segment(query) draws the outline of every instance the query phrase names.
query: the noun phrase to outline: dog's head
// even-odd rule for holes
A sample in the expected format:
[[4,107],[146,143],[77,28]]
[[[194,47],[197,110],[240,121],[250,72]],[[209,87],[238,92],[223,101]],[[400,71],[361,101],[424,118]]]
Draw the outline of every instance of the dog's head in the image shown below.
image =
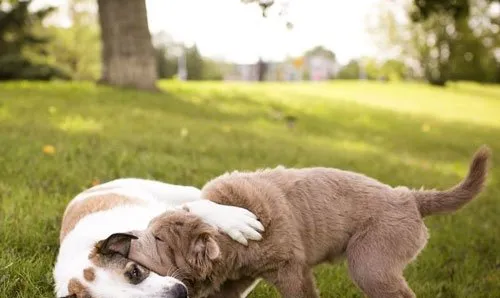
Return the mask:
[[129,241],[128,258],[163,276],[178,276],[186,285],[191,285],[201,280],[207,280],[213,270],[213,267],[220,258],[221,252],[216,236],[218,231],[210,225],[205,223],[197,216],[185,211],[177,211],[163,214],[153,219],[146,230],[133,233],[137,238]]
[[177,279],[173,277],[161,276],[140,265],[140,264],[125,257],[129,253],[131,240],[138,238],[132,233],[116,233],[94,244],[90,254],[82,258],[75,257],[79,254],[73,250],[66,259],[61,254],[55,269],[56,287],[56,293],[58,297],[71,298],[110,298],[114,297],[133,298],[187,298],[187,288]]

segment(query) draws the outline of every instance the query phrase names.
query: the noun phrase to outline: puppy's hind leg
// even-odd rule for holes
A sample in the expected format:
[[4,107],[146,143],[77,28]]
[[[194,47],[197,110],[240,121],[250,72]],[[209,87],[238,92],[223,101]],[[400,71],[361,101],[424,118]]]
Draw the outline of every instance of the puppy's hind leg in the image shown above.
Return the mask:
[[347,250],[347,255],[349,271],[352,278],[361,290],[370,298],[415,298],[416,296],[407,284],[403,274],[403,269],[409,260],[399,260],[397,254],[388,250],[381,249],[372,243],[366,242],[369,237],[349,246]]
[[275,285],[283,298],[319,298],[319,296],[315,286],[314,278],[310,267],[304,264],[292,263],[283,266],[275,271],[265,274],[263,278]]

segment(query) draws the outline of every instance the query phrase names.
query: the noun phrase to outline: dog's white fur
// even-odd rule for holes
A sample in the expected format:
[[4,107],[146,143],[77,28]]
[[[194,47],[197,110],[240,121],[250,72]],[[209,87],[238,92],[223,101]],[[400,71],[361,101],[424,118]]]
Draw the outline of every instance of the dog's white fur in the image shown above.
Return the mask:
[[[260,224],[251,213],[244,209],[233,207],[218,205],[209,201],[201,200],[200,190],[194,187],[173,185],[149,180],[129,178],[116,180],[96,186],[79,194],[69,203],[68,207],[75,203],[97,195],[105,198],[105,194],[112,194],[119,195],[140,200],[144,204],[128,205],[119,205],[110,209],[89,214],[81,219],[62,241],[54,270],[55,290],[57,297],[69,295],[68,285],[71,279],[75,278],[96,298],[121,297],[125,298],[168,297],[165,293],[174,285],[181,282],[172,277],[162,277],[152,272],[144,281],[137,285],[133,285],[127,282],[124,277],[104,268],[97,267],[89,260],[89,256],[98,241],[102,240],[114,233],[145,229],[152,218],[167,210],[182,206],[187,204],[192,212],[196,212],[207,222],[216,226],[239,242],[246,243],[246,239],[259,239],[260,235],[249,227]],[[83,276],[83,271],[87,268],[93,268],[95,273],[95,280],[89,283]]]

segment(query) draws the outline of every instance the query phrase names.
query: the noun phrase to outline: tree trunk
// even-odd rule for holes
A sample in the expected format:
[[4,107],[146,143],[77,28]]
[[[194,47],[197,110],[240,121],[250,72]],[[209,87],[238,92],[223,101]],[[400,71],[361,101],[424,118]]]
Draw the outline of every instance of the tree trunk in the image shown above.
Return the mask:
[[267,66],[268,66],[266,62],[264,62],[260,57],[257,63],[258,81],[261,82],[265,81],[265,76],[267,72]]
[[102,71],[101,82],[106,84],[123,87],[131,87],[139,89],[156,90],[155,84],[157,77],[154,49],[152,45],[147,19],[147,14],[145,0],[98,0],[99,16],[99,21],[101,28],[102,52]]

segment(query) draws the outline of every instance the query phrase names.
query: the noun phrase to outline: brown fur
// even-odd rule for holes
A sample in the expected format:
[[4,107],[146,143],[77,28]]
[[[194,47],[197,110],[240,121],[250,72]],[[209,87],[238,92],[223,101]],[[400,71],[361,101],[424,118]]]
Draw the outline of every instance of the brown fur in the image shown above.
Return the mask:
[[64,212],[60,233],[60,244],[66,236],[76,225],[82,218],[92,213],[102,211],[108,210],[119,205],[139,204],[142,202],[137,199],[111,193],[102,195],[98,195],[84,199],[85,200],[71,203]]
[[91,298],[91,296],[89,293],[88,289],[79,281],[75,278],[71,279],[68,285],[68,290],[71,294],[66,297],[74,297]]
[[[100,240],[95,246],[89,255],[89,259],[95,267],[105,268],[110,271],[115,272],[117,276],[121,276],[127,271],[129,271],[131,266],[138,265],[137,269],[140,270],[140,273],[143,279],[147,277],[150,273],[150,270],[139,265],[131,261],[119,253],[108,253],[111,251],[109,247],[107,252],[103,252],[103,244],[107,240]],[[84,276],[86,280],[88,278],[85,276],[87,270],[91,269],[93,274],[93,268],[88,268],[84,270]],[[112,234],[109,238],[114,238],[117,234]]]
[[95,272],[94,268],[89,267],[89,268],[84,269],[83,273],[84,279],[90,282],[91,282],[95,280]]
[[261,242],[252,242],[246,247],[239,245],[203,222],[196,216],[184,211],[164,214],[153,220],[147,230],[136,234],[140,238],[131,242],[128,257],[163,275],[175,273],[188,285],[191,297],[238,297],[249,284],[258,277],[262,277],[276,286],[283,297],[292,298],[309,298],[318,297],[310,267],[343,256],[347,257],[350,275],[355,282],[367,296],[373,298],[416,297],[403,278],[404,267],[415,258],[427,242],[428,232],[421,217],[438,213],[455,211],[471,200],[481,191],[486,177],[489,150],[485,147],[477,151],[470,166],[469,173],[461,183],[447,191],[411,190],[405,187],[392,188],[373,179],[356,173],[326,168],[294,169],[280,168],[249,173],[234,173],[223,175],[206,184],[202,190],[204,198],[220,203],[244,207],[258,215],[266,229]]

